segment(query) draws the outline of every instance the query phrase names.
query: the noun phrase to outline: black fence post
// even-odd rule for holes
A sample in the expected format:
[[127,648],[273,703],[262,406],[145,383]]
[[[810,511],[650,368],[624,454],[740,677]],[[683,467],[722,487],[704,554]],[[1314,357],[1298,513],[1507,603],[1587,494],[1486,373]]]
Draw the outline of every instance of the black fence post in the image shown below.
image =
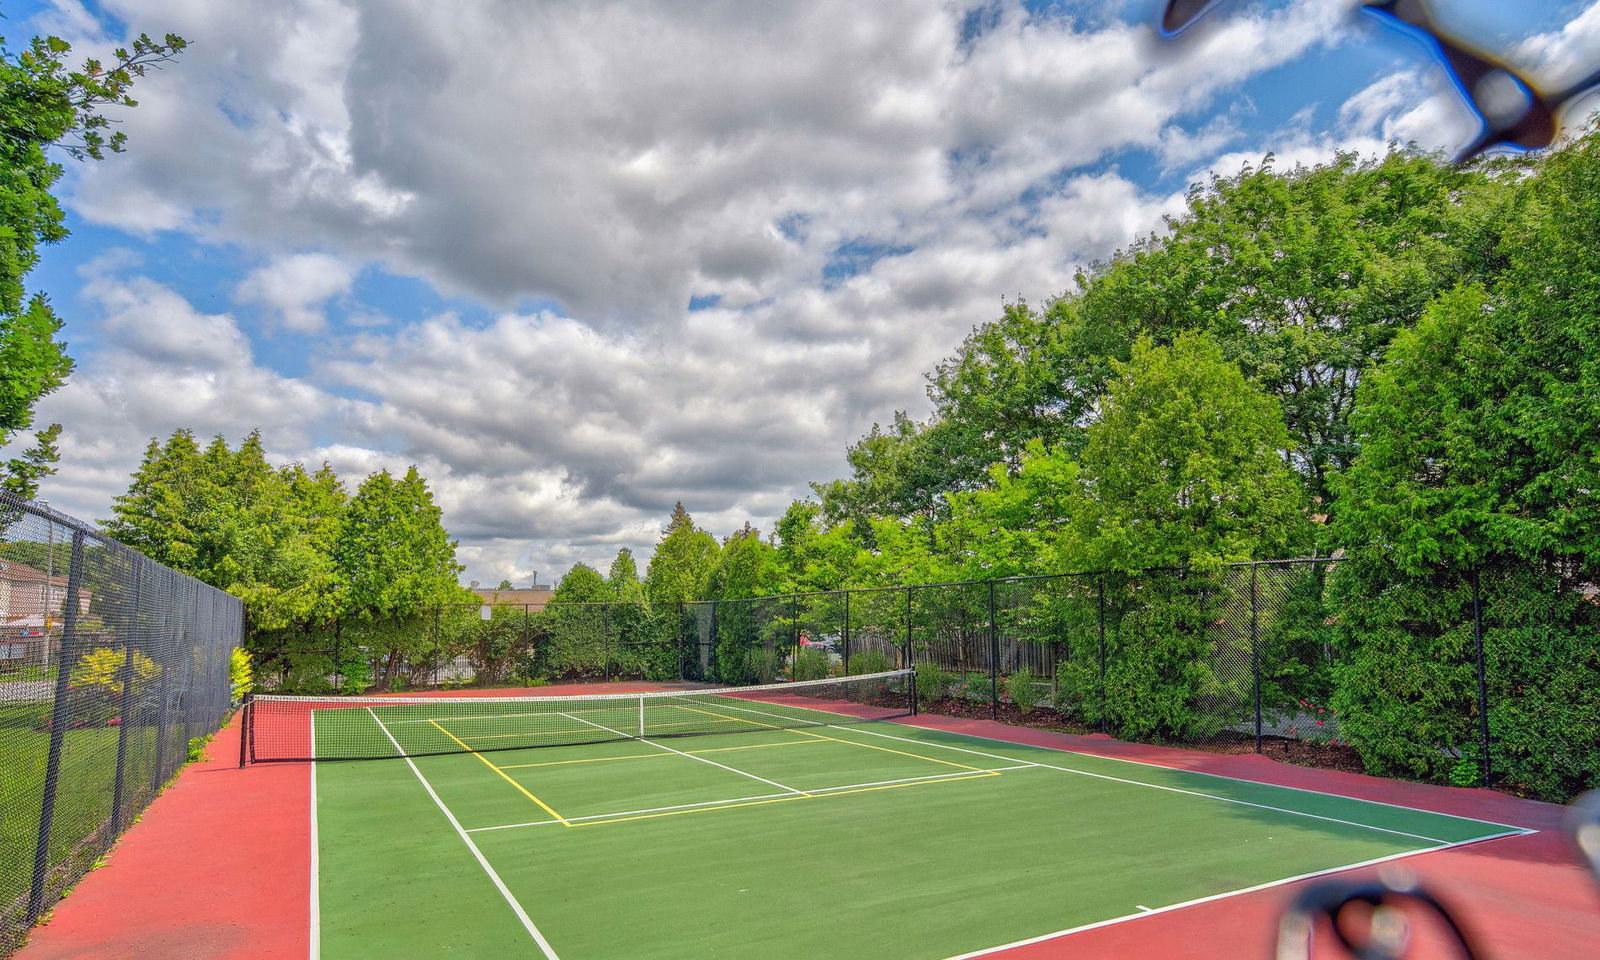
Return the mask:
[[991,719],[998,719],[998,676],[999,642],[996,618],[995,581],[991,579],[987,582],[988,590],[988,601],[987,605],[989,642],[989,668],[991,692]]
[[1262,753],[1263,730],[1261,677],[1259,643],[1258,565],[1252,565],[1250,588],[1251,614],[1250,632],[1253,687],[1255,743],[1255,753]]
[[789,599],[792,640],[794,651],[790,674],[791,681],[799,679],[796,675],[799,662],[799,656],[802,650],[802,632],[800,627],[798,594],[792,594]]
[[842,666],[844,675],[850,675],[851,636],[850,629],[850,594],[847,590],[843,595],[842,659]]
[[913,622],[912,595],[912,587],[907,586],[903,588],[905,593],[905,620],[906,618],[904,666],[909,669],[915,669]]
[[1106,632],[1105,609],[1105,575],[1100,573],[1097,577],[1098,660],[1098,700],[1099,726],[1102,733],[1107,729],[1106,678]]
[[609,604],[601,602],[603,643],[605,664],[603,668],[605,681],[610,682],[612,673],[612,641],[609,614]]
[[121,679],[122,691],[119,706],[117,760],[114,784],[112,814],[112,834],[119,834],[123,826],[122,814],[128,730],[132,724],[131,711],[134,656],[136,648],[135,642],[139,634],[139,617],[142,587],[142,565],[137,559],[133,564],[134,576],[134,594],[132,626],[124,642],[126,650]]
[[439,683],[440,661],[441,606],[436,604],[434,612],[433,625],[432,677],[431,685],[437,687]]
[[[71,555],[60,648],[58,652],[48,751],[27,914],[27,925],[32,925],[43,911],[54,807],[59,784],[61,754],[69,715],[69,695],[70,675],[75,659],[77,608],[82,570],[83,531],[75,531],[72,540]],[[50,590],[47,582],[45,592],[47,607]]]
[[[703,656],[708,668],[706,672],[714,675],[713,679],[719,682],[723,682],[715,654],[719,639],[719,620],[720,600],[712,600],[711,605],[711,612],[709,626],[709,650],[702,653],[697,650],[697,655]],[[696,642],[697,648],[701,647],[697,630]]]
[[119,669],[119,682],[121,689],[118,710],[118,731],[116,765],[114,779],[111,819],[113,834],[120,833],[122,824],[121,813],[123,801],[127,738],[128,729],[131,725],[130,716],[131,691],[133,680],[134,646],[125,640],[125,652],[123,664]]
[[334,643],[333,652],[334,684],[335,692],[342,695],[343,691],[342,629],[342,618],[336,616],[334,626]]
[[686,628],[686,604],[680,600],[676,602],[677,618],[675,634],[679,656],[679,680],[689,680],[689,674],[687,656],[687,645],[685,640]]
[[1487,692],[1480,576],[1480,568],[1474,567],[1471,574],[1471,581],[1476,667],[1477,691],[1481,761],[1481,786],[1488,788],[1491,782],[1490,732],[1488,712],[1488,696]]
[[912,596],[913,588],[909,585],[904,588],[905,594],[905,609],[906,625],[904,666],[913,672],[908,676],[910,711],[913,716],[919,712],[919,693],[916,683],[916,661],[914,651],[914,642]]

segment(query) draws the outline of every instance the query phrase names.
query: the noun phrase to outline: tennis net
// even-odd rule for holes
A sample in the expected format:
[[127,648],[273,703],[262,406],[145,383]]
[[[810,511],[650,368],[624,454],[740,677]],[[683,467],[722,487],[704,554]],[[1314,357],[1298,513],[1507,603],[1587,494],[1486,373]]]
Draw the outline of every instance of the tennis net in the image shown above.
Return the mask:
[[241,767],[246,762],[376,759],[584,744],[616,740],[738,733],[886,719],[916,712],[910,669],[855,676],[744,687],[569,696],[409,696],[331,697],[255,696],[245,706]]

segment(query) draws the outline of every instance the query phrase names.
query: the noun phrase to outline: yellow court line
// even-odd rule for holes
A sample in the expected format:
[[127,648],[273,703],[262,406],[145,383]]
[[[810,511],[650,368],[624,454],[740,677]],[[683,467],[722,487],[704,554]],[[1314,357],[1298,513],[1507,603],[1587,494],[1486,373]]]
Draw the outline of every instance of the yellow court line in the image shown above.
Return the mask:
[[435,721],[429,720],[432,724],[462,747],[470,752],[496,773],[555,819],[568,828],[574,825],[518,782],[503,770],[446,729]]
[[737,717],[729,717],[681,704],[673,704],[679,708],[713,716],[721,717],[776,730],[784,730],[828,741],[890,753],[967,770],[977,771],[981,768],[971,766],[946,760],[856,741],[847,740],[815,733],[807,729],[791,729]]
[[607,819],[580,821],[566,825],[576,828],[650,819],[687,814],[711,812],[736,808],[803,800],[811,800],[844,795],[919,786],[1000,776],[1000,772],[972,769],[976,772],[969,774],[955,774],[937,779],[826,792],[824,788],[818,788],[820,792],[759,800],[620,817]]

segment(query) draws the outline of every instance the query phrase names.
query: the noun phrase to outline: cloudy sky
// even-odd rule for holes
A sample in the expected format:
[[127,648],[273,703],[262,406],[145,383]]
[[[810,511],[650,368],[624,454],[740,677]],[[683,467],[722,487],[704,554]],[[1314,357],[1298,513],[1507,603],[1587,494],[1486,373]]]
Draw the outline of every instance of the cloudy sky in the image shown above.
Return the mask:
[[[675,499],[720,534],[750,518],[764,529],[809,482],[841,475],[845,445],[898,409],[926,413],[922,374],[1010,296],[1040,300],[1067,288],[1074,269],[1159,226],[1192,181],[1276,154],[1279,166],[1401,140],[1447,149],[1471,139],[1471,119],[1415,42],[1355,21],[1342,0],[1230,1],[1177,44],[1155,36],[1158,3],[895,0],[624,0],[136,0],[0,2],[0,30],[13,44],[47,31],[94,52],[134,34],[176,32],[193,42],[177,64],[140,82],[125,155],[70,169],[64,188],[73,238],[49,250],[31,285],[52,294],[79,369],[39,413],[65,425],[62,468],[41,494],[72,514],[104,519],[149,438],[183,427],[236,440],[258,427],[278,461],[329,462],[348,478],[416,463],[434,487],[471,579],[551,580],[577,560],[602,564],[623,544],[647,553]],[[1600,58],[1600,2],[1441,0],[1435,6],[1463,33],[1551,77]]]

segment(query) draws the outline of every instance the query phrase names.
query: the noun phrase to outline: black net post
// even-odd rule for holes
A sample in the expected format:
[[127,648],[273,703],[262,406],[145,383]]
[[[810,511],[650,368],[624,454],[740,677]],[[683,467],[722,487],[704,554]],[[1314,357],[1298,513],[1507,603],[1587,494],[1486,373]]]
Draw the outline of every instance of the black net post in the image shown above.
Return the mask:
[[[74,532],[72,546],[60,649],[58,655],[48,750],[27,915],[27,925],[34,923],[43,910],[49,861],[50,837],[59,782],[61,754],[69,715],[69,690],[71,669],[76,657],[76,629],[78,598],[82,572],[83,534],[82,530]],[[44,595],[49,596],[48,583]]]
[[1106,715],[1106,653],[1105,576],[1101,573],[1097,578],[1098,691],[1098,710],[1100,731],[1104,732],[1107,728]]
[[248,748],[250,729],[251,703],[254,693],[247,692],[244,696],[239,712],[240,740],[239,769],[244,769],[248,761]]
[[998,674],[999,644],[996,617],[996,581],[988,580],[987,605],[989,648],[989,675],[991,691],[990,707],[991,711],[991,719],[998,719]]
[[1471,574],[1471,587],[1476,667],[1477,693],[1481,762],[1481,785],[1486,788],[1490,787],[1491,777],[1490,738],[1483,627],[1483,619],[1480,577],[1480,569],[1475,567]]
[[1261,753],[1263,732],[1262,701],[1259,637],[1258,565],[1251,565],[1250,604],[1251,614],[1250,627],[1254,720],[1254,744],[1256,753]]

